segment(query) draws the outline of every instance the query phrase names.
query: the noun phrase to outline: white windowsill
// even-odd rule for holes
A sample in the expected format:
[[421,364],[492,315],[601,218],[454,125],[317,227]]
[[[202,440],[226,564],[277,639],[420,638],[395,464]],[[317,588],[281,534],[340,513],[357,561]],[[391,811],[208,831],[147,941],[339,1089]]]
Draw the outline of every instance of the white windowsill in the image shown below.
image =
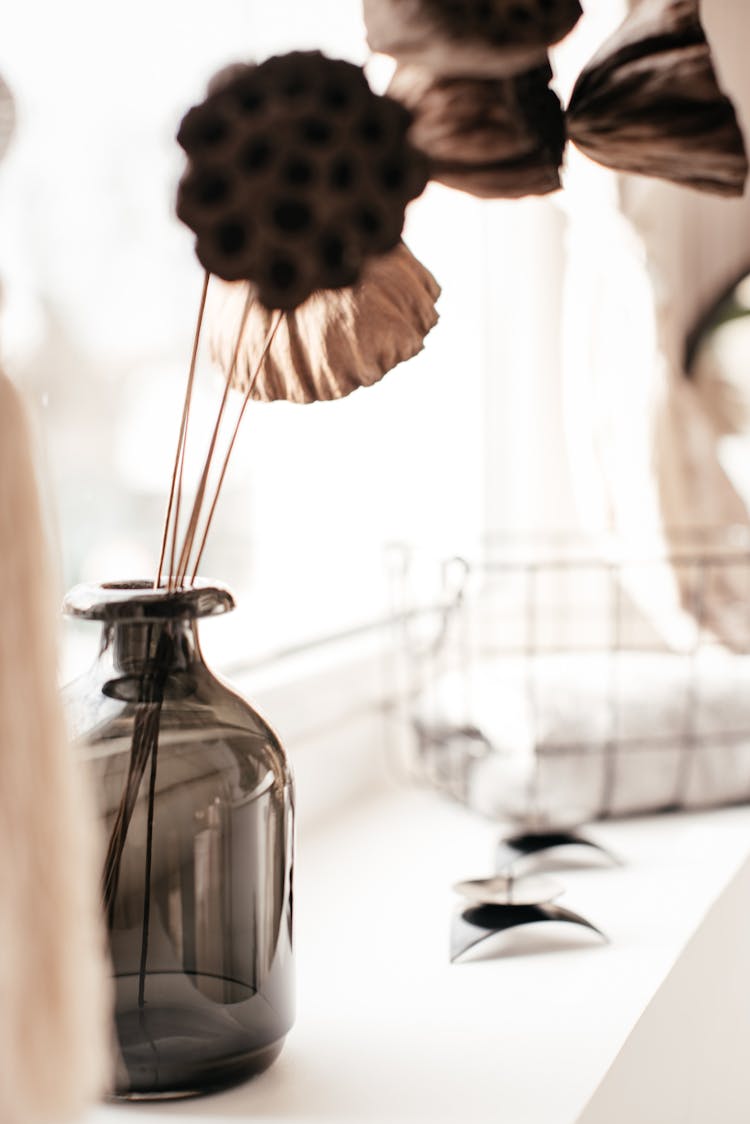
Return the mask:
[[623,868],[578,870],[561,876],[569,889],[562,903],[585,914],[608,933],[612,943],[605,947],[574,929],[550,926],[507,937],[522,954],[450,966],[447,955],[452,880],[489,873],[496,828],[426,792],[383,791],[378,797],[352,806],[328,825],[303,830],[298,851],[297,881],[298,1019],[279,1061],[262,1077],[216,1097],[153,1105],[99,1107],[85,1124],[157,1124],[170,1116],[207,1124],[225,1120],[506,1122],[510,1124],[588,1124],[720,1122],[730,1124],[747,1121],[750,1085],[745,1056],[750,1034],[750,909],[750,809],[597,825],[593,832],[626,860]]

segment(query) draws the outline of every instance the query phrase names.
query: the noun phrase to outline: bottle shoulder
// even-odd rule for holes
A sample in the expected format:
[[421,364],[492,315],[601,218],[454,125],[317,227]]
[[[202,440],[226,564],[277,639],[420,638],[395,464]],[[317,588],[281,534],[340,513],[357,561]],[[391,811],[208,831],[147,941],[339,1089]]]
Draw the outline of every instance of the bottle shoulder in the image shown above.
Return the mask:
[[64,693],[72,734],[81,747],[84,756],[105,770],[124,768],[142,731],[157,725],[159,756],[163,764],[170,757],[182,758],[185,767],[195,772],[227,772],[242,778],[242,787],[253,789],[262,784],[285,787],[291,786],[291,773],[286,753],[276,732],[251,703],[200,662],[167,674],[157,694],[141,677],[93,671],[70,685]]

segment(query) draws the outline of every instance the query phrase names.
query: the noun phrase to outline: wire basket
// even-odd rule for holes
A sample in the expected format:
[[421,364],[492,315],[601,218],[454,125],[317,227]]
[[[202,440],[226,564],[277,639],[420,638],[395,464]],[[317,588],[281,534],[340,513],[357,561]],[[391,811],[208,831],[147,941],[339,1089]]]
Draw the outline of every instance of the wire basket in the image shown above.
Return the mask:
[[441,563],[431,619],[414,592],[425,587],[407,550],[402,552],[396,578],[399,653],[402,657],[403,715],[410,734],[409,766],[413,775],[493,818],[519,822],[527,828],[569,827],[599,818],[745,802],[750,796],[750,539],[744,530],[671,536],[669,547],[646,549],[611,540],[561,536],[491,542],[478,560],[457,558]]

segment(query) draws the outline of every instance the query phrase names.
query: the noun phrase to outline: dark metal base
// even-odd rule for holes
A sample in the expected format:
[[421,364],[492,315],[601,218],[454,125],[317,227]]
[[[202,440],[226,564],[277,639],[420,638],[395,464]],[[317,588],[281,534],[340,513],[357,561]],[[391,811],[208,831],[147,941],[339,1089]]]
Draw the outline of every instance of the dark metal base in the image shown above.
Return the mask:
[[[579,859],[572,866],[589,865],[592,858],[596,865],[600,865],[602,858],[611,865],[621,865],[620,860],[611,852],[594,840],[576,830],[563,831],[524,832],[501,839],[498,844],[495,859],[495,866],[498,873],[514,871],[516,867],[527,864],[527,860],[538,859],[535,863],[528,862],[538,870],[544,866],[544,856],[550,852],[555,853],[564,848],[577,847]],[[556,853],[553,869],[564,869],[565,865]]]
[[505,930],[541,922],[565,922],[587,928],[607,942],[606,936],[595,926],[582,916],[562,907],[552,904],[539,905],[476,905],[464,909],[454,917],[451,929],[450,950],[450,961],[454,962],[467,952],[485,940]]

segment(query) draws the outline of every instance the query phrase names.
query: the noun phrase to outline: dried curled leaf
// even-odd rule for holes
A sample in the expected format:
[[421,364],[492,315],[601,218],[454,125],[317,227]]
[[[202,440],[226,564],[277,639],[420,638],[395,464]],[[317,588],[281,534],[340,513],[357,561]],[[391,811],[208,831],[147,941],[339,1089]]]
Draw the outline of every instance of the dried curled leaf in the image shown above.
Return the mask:
[[544,61],[549,46],[563,38],[575,25],[582,13],[579,0],[428,0],[364,0],[364,13],[368,42],[373,51],[389,54],[401,62],[427,66],[434,74],[445,76],[503,77],[529,69]]
[[[300,403],[338,399],[363,386],[375,384],[393,367],[418,353],[424,347],[424,339],[439,318],[435,306],[441,287],[402,242],[395,250],[368,263],[360,282],[351,288],[316,292],[295,310],[284,313],[251,395],[262,401],[283,400]],[[207,312],[207,326],[212,356],[227,375],[230,369],[248,291],[247,283],[226,283],[214,279]],[[257,300],[251,306],[243,336],[232,386],[245,392],[276,317]]]
[[410,109],[414,118],[410,134],[411,141],[431,159],[431,178],[482,197],[515,197],[552,192],[560,187],[559,171],[565,144],[564,118],[559,100],[549,86],[552,73],[548,62],[529,72],[504,79],[439,78],[423,67],[399,64],[387,92]]
[[749,168],[743,139],[731,101],[720,90],[696,0],[642,0],[617,31],[602,47],[579,76],[567,112],[568,135],[582,151],[598,162],[618,170],[653,176],[723,195],[741,195]]

